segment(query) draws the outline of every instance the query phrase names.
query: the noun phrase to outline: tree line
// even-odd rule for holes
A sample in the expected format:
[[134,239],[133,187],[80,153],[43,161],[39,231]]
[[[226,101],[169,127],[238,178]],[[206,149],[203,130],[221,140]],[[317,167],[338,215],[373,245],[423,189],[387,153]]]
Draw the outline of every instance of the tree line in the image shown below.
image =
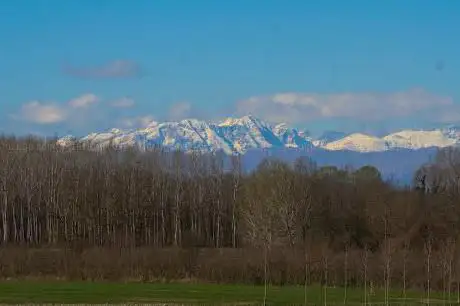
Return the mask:
[[89,278],[163,280],[194,279],[205,281],[292,284],[318,283],[341,286],[356,286],[442,289],[449,293],[458,286],[460,275],[460,151],[453,148],[441,150],[433,161],[417,170],[411,187],[401,187],[384,180],[377,169],[368,165],[359,169],[328,167],[319,167],[307,157],[300,158],[291,164],[268,158],[250,173],[244,171],[239,156],[173,152],[152,148],[145,152],[134,148],[91,150],[79,144],[66,149],[37,138],[1,138],[0,144],[0,277],[44,276],[84,279]]

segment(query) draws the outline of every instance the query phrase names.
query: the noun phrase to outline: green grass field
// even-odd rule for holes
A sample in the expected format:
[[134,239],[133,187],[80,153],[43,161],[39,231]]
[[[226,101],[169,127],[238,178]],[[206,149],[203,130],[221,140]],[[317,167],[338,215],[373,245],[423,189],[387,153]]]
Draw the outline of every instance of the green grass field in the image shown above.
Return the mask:
[[[133,303],[142,304],[167,303],[175,303],[189,305],[260,305],[263,300],[264,290],[263,286],[225,285],[203,284],[175,284],[121,283],[63,282],[12,281],[0,282],[0,303],[5,304],[44,303],[71,304]],[[275,305],[304,305],[304,287],[270,287],[268,291],[268,304]],[[344,305],[344,289],[336,288],[327,288],[327,305]],[[323,292],[320,287],[309,287],[308,292],[308,303],[312,305],[324,305]],[[363,289],[348,289],[348,305],[358,305],[363,303]],[[405,305],[411,305],[420,304],[425,297],[424,293],[408,292]],[[392,305],[404,305],[401,291],[391,291],[390,296]],[[384,295],[383,291],[376,291],[370,298],[370,304],[379,304],[383,305]],[[432,293],[432,304],[457,304],[439,301],[443,298],[442,294]],[[452,293],[452,299],[456,301],[456,293]]]

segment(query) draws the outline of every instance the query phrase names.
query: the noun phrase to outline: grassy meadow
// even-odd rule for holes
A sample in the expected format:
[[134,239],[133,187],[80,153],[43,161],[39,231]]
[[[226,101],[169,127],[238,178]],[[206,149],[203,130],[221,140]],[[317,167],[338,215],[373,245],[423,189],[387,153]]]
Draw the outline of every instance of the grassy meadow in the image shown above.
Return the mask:
[[[31,281],[16,281],[5,281],[0,283],[0,303],[5,304],[133,304],[149,304],[214,305],[262,305],[264,298],[264,286],[236,285],[173,283],[164,284],[148,283],[117,283],[83,282]],[[357,288],[348,288],[345,301],[345,288],[329,288],[325,289],[318,286],[307,287],[307,305],[364,305],[364,290]],[[301,287],[288,286],[284,287],[268,287],[266,304],[273,305],[305,305],[305,288]],[[401,290],[394,290],[389,293],[389,305],[408,305],[427,304],[425,293],[412,291],[406,293],[406,300]],[[447,295],[435,292],[431,294],[430,304],[447,305],[457,304],[457,293],[452,293],[451,302],[447,301]],[[383,290],[369,290],[367,305],[384,305],[385,295]]]

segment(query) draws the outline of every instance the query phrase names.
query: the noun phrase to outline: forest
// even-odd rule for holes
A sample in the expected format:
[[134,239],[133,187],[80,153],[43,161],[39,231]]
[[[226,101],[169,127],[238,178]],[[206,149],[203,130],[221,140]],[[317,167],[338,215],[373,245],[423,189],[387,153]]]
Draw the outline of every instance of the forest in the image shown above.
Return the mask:
[[103,280],[180,281],[288,285],[320,284],[330,286],[377,288],[391,288],[436,290],[451,294],[460,294],[460,150],[453,148],[441,149],[432,162],[415,172],[412,187],[402,187],[382,179],[378,170],[369,166],[358,169],[327,167],[318,167],[307,157],[298,158],[292,165],[268,157],[251,173],[244,172],[238,156],[225,157],[219,154],[167,152],[158,147],[147,150],[106,148],[102,150],[93,150],[78,144],[69,148],[59,147],[53,142],[31,137],[24,138],[4,137],[0,140],[0,276],[4,279],[29,278],[43,278],[77,280]]

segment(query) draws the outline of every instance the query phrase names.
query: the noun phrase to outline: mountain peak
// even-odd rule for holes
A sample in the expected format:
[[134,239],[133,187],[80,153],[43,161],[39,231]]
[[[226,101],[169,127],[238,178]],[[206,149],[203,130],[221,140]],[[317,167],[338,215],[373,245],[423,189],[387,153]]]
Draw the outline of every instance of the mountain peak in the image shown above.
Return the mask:
[[261,126],[266,126],[270,125],[268,124],[259,118],[255,116],[251,115],[246,115],[238,118],[230,117],[228,117],[216,125],[223,127],[230,126],[244,125],[248,126],[253,124]]
[[[186,151],[191,150],[197,150],[206,152],[221,151],[229,153],[244,153],[250,149],[287,147],[287,148],[304,146],[310,144],[310,139],[284,124],[273,127],[262,120],[252,115],[247,115],[239,118],[228,118],[215,124],[192,118],[184,119],[178,122],[153,122],[145,128],[132,131],[123,131],[119,129],[113,129],[103,133],[92,133],[80,139],[99,146],[105,146],[111,144],[134,145],[140,141],[146,143],[140,147],[146,147],[160,145],[167,148],[178,148]],[[64,145],[69,144],[69,139],[58,142]],[[282,133],[278,130],[282,129]]]
[[348,150],[362,152],[383,151],[389,148],[388,147],[386,141],[377,137],[362,133],[353,133],[341,139],[328,143],[324,146],[326,149],[333,150]]
[[222,127],[238,125],[242,125],[242,120],[239,118],[238,118],[229,117],[224,120],[218,123],[217,124],[217,125]]
[[284,123],[270,124],[250,114],[239,118],[230,117],[215,123],[209,123],[205,121],[192,118],[185,119],[178,122],[157,122],[153,121],[145,128],[136,130],[126,131],[119,129],[112,129],[102,133],[92,133],[80,139],[68,135],[58,140],[58,145],[67,146],[78,140],[101,146],[112,144],[123,146],[135,145],[144,142],[145,146],[158,145],[168,148],[178,148],[185,151],[196,150],[207,152],[222,151],[229,153],[244,153],[251,149],[282,148],[296,148],[315,147],[333,151],[344,150],[362,152],[374,152],[390,150],[399,148],[412,149],[453,146],[460,144],[460,128],[453,126],[441,129],[421,130],[402,130],[388,135],[381,138],[363,133],[346,134],[341,132],[331,131],[326,132],[316,140],[312,140],[307,131],[300,131]]

